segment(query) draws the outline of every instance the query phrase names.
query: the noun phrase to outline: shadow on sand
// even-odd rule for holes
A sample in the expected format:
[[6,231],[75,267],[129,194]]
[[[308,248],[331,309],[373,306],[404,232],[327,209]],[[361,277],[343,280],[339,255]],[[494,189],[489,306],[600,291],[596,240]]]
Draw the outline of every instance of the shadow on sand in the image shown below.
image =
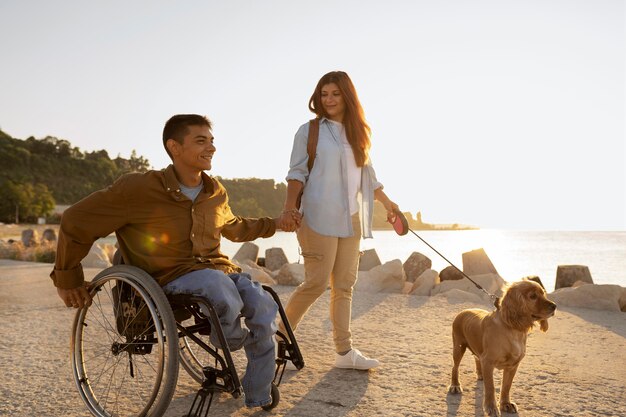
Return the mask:
[[574,307],[562,306],[564,307],[557,306],[557,315],[559,310],[577,316],[586,321],[602,327],[626,339],[626,313],[622,312],[617,312]]
[[347,415],[363,399],[369,383],[369,372],[361,372],[349,371],[338,369],[332,369],[325,374],[323,378],[302,397],[297,402],[292,408],[284,413],[284,416],[291,416],[295,417],[308,416],[316,416],[315,411],[320,409],[318,405],[322,405],[325,411],[324,416],[333,417],[339,417]]

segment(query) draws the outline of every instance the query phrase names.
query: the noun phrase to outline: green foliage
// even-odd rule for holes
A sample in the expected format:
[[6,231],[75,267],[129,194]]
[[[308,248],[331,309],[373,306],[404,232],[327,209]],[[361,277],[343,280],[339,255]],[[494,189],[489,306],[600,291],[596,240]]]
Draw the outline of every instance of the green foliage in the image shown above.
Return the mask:
[[45,217],[54,211],[55,203],[50,191],[45,184],[16,183],[7,179],[0,186],[0,221],[18,223],[21,221],[36,222],[37,217]]
[[27,220],[46,215],[51,213],[55,204],[72,204],[93,192],[106,187],[115,181],[122,174],[135,171],[144,172],[148,170],[150,165],[146,159],[132,152],[130,159],[118,157],[112,160],[105,150],[82,153],[79,148],[73,147],[69,141],[49,136],[42,139],[30,137],[25,140],[16,139],[0,131],[0,207],[0,221],[15,221],[17,206],[21,220]]
[[56,245],[51,243],[38,245],[37,246],[26,248],[22,243],[18,241],[19,242],[7,243],[0,242],[0,259],[9,259],[14,260],[35,262],[54,263],[56,255]]
[[[32,261],[34,262],[51,263],[55,263],[56,253],[56,246],[53,244],[43,244],[45,245],[40,245],[33,248],[30,252],[32,257]],[[31,261],[31,259],[27,259],[25,260]]]
[[229,203],[234,214],[243,217],[261,217],[265,216],[274,217],[278,217],[282,210],[286,196],[287,185],[283,183],[276,183],[271,179],[259,179],[255,178],[241,179],[224,179],[217,177],[227,190],[229,197]]

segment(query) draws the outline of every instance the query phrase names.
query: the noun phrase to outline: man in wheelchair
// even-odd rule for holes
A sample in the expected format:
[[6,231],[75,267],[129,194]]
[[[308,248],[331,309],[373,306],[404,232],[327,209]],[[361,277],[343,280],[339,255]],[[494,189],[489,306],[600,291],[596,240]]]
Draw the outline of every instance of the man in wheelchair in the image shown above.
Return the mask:
[[[271,401],[271,386],[275,371],[275,343],[277,303],[259,284],[253,281],[219,251],[221,236],[238,243],[272,236],[280,225],[272,218],[244,218],[233,215],[229,206],[227,192],[219,181],[203,172],[210,170],[216,149],[210,121],[202,115],[186,114],[172,116],[163,128],[163,144],[173,163],[165,169],[124,175],[108,188],[95,192],[67,209],[63,215],[59,233],[56,261],[51,276],[60,297],[67,307],[82,308],[91,304],[91,296],[85,283],[80,261],[85,257],[96,240],[115,231],[120,251],[125,263],[141,268],[153,277],[168,295],[191,294],[205,297],[213,304],[231,350],[244,347],[248,362],[242,385],[247,407],[267,406]],[[211,343],[222,349],[211,333]],[[246,329],[241,326],[241,316],[245,319]]]

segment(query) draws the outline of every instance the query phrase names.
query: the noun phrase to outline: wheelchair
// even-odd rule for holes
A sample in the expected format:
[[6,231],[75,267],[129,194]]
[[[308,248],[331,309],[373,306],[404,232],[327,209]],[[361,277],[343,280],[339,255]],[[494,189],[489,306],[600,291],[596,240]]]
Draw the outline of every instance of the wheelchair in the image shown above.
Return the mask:
[[[164,414],[172,400],[176,387],[180,363],[186,372],[201,385],[189,409],[187,417],[207,417],[214,395],[226,392],[237,398],[243,393],[242,387],[218,317],[211,303],[206,298],[190,295],[166,296],[159,284],[143,270],[129,265],[115,265],[100,272],[91,282],[92,305],[78,310],[74,319],[71,337],[71,363],[76,386],[83,401],[93,416],[135,416],[158,417]],[[279,307],[279,313],[286,329],[286,334],[278,331],[276,337],[278,345],[275,374],[271,390],[272,402],[262,408],[270,411],[280,400],[279,386],[288,360],[298,369],[305,367],[303,358],[278,296],[272,288],[264,285],[264,289],[271,294]],[[212,333],[219,341],[220,349],[210,343],[209,337]]]

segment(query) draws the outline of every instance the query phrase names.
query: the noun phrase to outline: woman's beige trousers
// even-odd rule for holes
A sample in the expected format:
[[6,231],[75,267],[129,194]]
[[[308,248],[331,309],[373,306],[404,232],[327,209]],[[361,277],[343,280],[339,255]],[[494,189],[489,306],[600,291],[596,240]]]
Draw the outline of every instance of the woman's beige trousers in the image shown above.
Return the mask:
[[359,214],[352,215],[354,236],[346,238],[339,238],[320,235],[309,228],[305,218],[297,233],[305,268],[305,280],[292,294],[285,309],[287,317],[294,330],[310,307],[330,285],[330,317],[333,327],[333,337],[337,353],[348,351],[352,348],[352,341],[350,328],[353,287],[357,278],[361,232]]

